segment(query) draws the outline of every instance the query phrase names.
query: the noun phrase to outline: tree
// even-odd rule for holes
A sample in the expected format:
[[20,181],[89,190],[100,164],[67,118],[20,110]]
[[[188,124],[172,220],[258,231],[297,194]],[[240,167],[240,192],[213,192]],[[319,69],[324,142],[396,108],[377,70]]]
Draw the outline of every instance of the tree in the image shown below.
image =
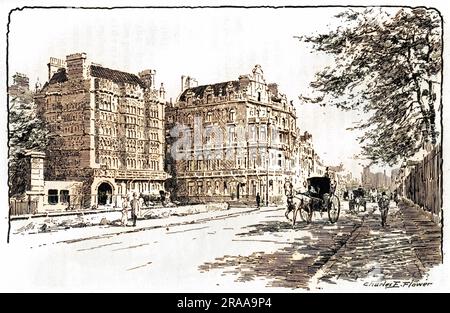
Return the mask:
[[22,165],[20,162],[28,151],[44,151],[48,141],[48,132],[42,120],[36,114],[35,106],[32,93],[26,89],[19,92],[10,92],[9,115],[9,178],[11,187],[10,194],[12,195],[18,192],[14,186],[19,186],[24,177],[17,177],[22,175],[19,169]]
[[440,90],[442,65],[442,18],[437,10],[420,8],[409,9],[403,8],[394,13],[374,8],[360,11],[348,10],[336,15],[340,22],[339,26],[326,34],[298,37],[302,42],[310,43],[314,50],[332,55],[335,61],[333,66],[329,66],[316,73],[315,80],[309,84],[319,95],[315,97],[300,97],[303,101],[327,105],[332,105],[345,110],[359,109],[369,114],[369,118],[357,124],[353,129],[363,130],[363,134],[359,139],[363,155],[374,163],[385,163],[391,165],[411,157],[423,148],[426,143],[436,143],[439,134],[436,128],[436,104]]

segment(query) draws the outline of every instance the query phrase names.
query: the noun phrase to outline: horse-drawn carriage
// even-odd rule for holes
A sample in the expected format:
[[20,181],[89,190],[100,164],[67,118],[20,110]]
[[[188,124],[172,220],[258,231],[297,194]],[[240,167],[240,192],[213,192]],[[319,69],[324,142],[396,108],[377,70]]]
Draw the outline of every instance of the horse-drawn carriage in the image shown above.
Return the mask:
[[294,213],[293,220],[293,225],[295,225],[297,214],[298,212],[303,221],[310,223],[312,219],[313,213],[315,211],[322,213],[327,211],[329,222],[334,223],[338,220],[340,211],[340,202],[338,197],[334,194],[335,190],[335,187],[332,183],[330,177],[312,177],[307,179],[308,187],[308,191],[294,195],[288,199],[288,211],[290,206]]
[[349,201],[349,210],[352,212],[359,212],[361,207],[362,207],[365,212],[367,208],[367,201],[365,197],[365,191],[362,187],[358,187],[360,188],[353,190],[352,194],[353,194],[352,198]]

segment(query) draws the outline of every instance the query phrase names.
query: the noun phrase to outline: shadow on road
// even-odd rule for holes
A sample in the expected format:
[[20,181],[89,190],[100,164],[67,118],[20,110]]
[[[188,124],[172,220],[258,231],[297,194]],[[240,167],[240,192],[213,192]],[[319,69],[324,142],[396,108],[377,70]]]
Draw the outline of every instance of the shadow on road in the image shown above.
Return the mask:
[[[308,288],[308,283],[313,276],[345,243],[351,235],[361,224],[361,220],[351,217],[338,224],[332,225],[326,220],[317,220],[310,224],[299,222],[293,228],[291,222],[271,220],[246,227],[247,231],[236,235],[244,241],[246,237],[253,237],[252,241],[268,241],[267,236],[283,237],[277,235],[290,233],[291,242],[278,242],[289,245],[272,253],[260,252],[255,252],[247,256],[225,256],[218,258],[213,262],[203,264],[198,268],[202,272],[217,269],[232,268],[224,271],[222,275],[230,274],[238,276],[236,280],[242,282],[249,281],[259,278],[269,279],[268,287],[303,288]],[[297,234],[293,239],[292,234]]]
[[316,282],[335,283],[339,279],[350,281],[373,279],[395,279],[417,281],[426,278],[429,268],[442,262],[440,228],[425,217],[422,210],[400,203],[400,208],[394,207],[388,217],[388,226],[381,227],[379,212],[371,210],[363,214],[354,215],[346,214],[335,224],[331,224],[324,218],[315,217],[310,225],[300,221],[294,228],[289,221],[271,220],[248,226],[245,232],[237,234],[239,241],[268,242],[283,244],[283,248],[278,249],[274,252],[255,252],[247,256],[224,256],[199,267],[200,271],[209,271],[215,269],[227,269],[222,275],[231,274],[237,276],[236,281],[249,281],[259,278],[268,279],[267,287],[304,288],[309,289],[312,277]]

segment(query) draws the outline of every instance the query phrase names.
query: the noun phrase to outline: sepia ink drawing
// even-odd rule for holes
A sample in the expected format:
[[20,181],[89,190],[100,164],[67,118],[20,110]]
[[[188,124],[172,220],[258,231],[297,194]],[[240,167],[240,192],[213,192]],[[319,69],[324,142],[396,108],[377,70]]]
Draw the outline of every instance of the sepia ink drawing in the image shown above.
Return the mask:
[[[45,291],[236,292],[294,292],[340,290],[385,292],[392,288],[421,291],[442,287],[444,261],[444,107],[444,23],[446,12],[426,6],[224,6],[194,7],[11,7],[8,13],[7,69],[8,195],[9,208],[4,222],[10,266],[3,266],[10,290]],[[211,308],[218,303],[183,297],[178,307]],[[241,301],[238,306],[271,304],[268,298]],[[39,26],[39,37],[29,26]]]

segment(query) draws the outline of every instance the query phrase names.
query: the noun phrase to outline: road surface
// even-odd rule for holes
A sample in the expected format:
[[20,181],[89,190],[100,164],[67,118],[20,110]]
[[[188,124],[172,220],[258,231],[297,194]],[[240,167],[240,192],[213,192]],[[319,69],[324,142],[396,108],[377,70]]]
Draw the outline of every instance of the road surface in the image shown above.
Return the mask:
[[[336,224],[329,224],[326,214],[314,213],[312,224],[307,224],[299,220],[295,226],[285,218],[283,208],[264,208],[254,211],[181,224],[177,226],[146,229],[97,238],[93,237],[39,246],[23,247],[23,237],[20,245],[12,243],[7,248],[2,269],[2,277],[8,277],[8,291],[58,291],[177,292],[285,292],[310,290],[324,288],[338,278],[356,281],[361,278],[404,279],[420,279],[424,277],[427,268],[436,264],[439,254],[428,263],[424,262],[417,253],[411,240],[416,234],[409,233],[404,228],[399,210],[392,204],[387,228],[380,228],[378,211],[373,212],[374,204],[368,206],[368,210],[355,215],[347,213],[348,203],[343,202],[340,219]],[[430,226],[434,252],[439,253],[439,229]]]

